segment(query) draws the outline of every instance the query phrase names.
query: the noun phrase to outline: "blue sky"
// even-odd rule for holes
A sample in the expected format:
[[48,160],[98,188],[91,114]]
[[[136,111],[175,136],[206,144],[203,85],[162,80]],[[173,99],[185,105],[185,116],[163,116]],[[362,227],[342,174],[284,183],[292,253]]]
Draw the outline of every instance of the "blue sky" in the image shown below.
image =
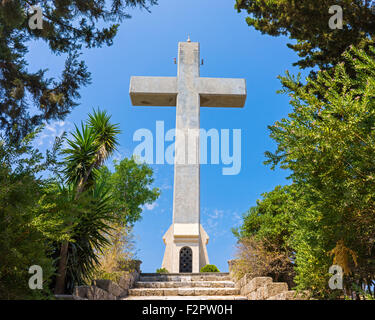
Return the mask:
[[[201,77],[245,78],[247,83],[247,101],[244,109],[201,108],[201,129],[242,129],[242,171],[236,176],[222,176],[222,165],[201,165],[201,222],[211,238],[207,246],[210,262],[223,271],[228,271],[227,261],[234,257],[236,240],[230,228],[239,226],[242,214],[255,204],[263,192],[271,191],[276,185],[289,183],[286,179],[287,173],[280,170],[273,171],[263,164],[265,151],[275,149],[275,145],[269,137],[267,126],[286,116],[290,110],[287,97],[276,93],[281,86],[277,76],[288,70],[298,72],[291,64],[299,59],[294,52],[286,47],[288,39],[281,37],[275,38],[267,36],[247,26],[244,13],[237,13],[234,9],[234,1],[222,0],[211,1],[193,0],[160,0],[158,6],[153,7],[151,13],[141,10],[131,11],[132,18],[123,22],[112,47],[86,50],[82,56],[92,74],[92,84],[81,90],[80,105],[62,122],[51,123],[45,130],[39,141],[42,150],[50,145],[53,136],[71,128],[74,124],[86,119],[93,107],[99,107],[111,113],[114,122],[119,123],[122,131],[119,151],[114,158],[129,157],[138,143],[132,141],[133,133],[142,127],[155,132],[155,121],[164,120],[166,131],[175,127],[175,107],[131,107],[129,95],[129,80],[132,75],[145,76],[176,76],[177,68],[172,59],[177,58],[177,46],[179,41],[186,41],[188,33],[193,41],[200,41],[201,57],[205,59],[201,71]],[[142,272],[153,272],[161,266],[164,250],[162,237],[172,223],[173,165],[152,165],[155,172],[155,185],[163,191],[157,202],[144,208],[143,219],[136,223],[134,230],[138,258],[143,261]],[[28,57],[31,70],[49,67],[49,75],[54,76],[62,69],[63,58],[52,56],[43,42],[30,45]]]

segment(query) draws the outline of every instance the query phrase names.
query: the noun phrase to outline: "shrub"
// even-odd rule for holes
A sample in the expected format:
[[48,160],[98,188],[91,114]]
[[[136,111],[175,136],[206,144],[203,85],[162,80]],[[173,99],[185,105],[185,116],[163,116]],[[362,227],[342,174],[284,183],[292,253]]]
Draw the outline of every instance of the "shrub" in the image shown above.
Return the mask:
[[238,250],[236,256],[236,262],[233,266],[232,270],[235,278],[239,279],[246,274],[250,274],[251,278],[267,276],[278,282],[287,282],[289,287],[293,287],[294,285],[293,279],[295,275],[293,264],[290,259],[288,253],[279,249],[276,245],[264,239],[260,240],[253,236],[241,239],[238,244]]
[[169,273],[169,271],[165,268],[160,268],[156,270],[156,273]]
[[220,272],[218,268],[214,265],[212,265],[208,264],[201,268],[200,272]]
[[[102,270],[99,270],[93,277],[94,279],[101,280],[110,280],[118,284],[120,280],[127,272],[123,271],[114,271],[110,273],[108,273]],[[87,280],[86,284],[89,285],[92,283],[88,281]]]

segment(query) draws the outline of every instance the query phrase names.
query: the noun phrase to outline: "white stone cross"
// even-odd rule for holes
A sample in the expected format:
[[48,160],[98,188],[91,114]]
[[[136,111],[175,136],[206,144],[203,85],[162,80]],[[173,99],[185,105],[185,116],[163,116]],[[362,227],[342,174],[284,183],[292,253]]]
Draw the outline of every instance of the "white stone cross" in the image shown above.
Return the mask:
[[[137,76],[131,77],[130,86],[130,95],[133,106],[176,106],[176,127],[174,181],[173,216],[173,223],[163,238],[166,245],[166,249],[162,266],[170,272],[174,273],[186,271],[191,272],[199,272],[200,268],[209,263],[206,247],[208,236],[200,224],[200,167],[199,160],[195,162],[186,161],[186,142],[192,132],[199,132],[200,126],[200,107],[244,107],[246,96],[246,84],[245,79],[200,78],[200,61],[199,42],[179,42],[178,53],[178,70],[177,77],[141,77]],[[190,266],[179,265],[181,261],[180,250],[184,247],[189,247],[191,251],[191,262],[192,270],[189,270]],[[199,159],[199,133],[192,148],[190,143],[187,157]]]

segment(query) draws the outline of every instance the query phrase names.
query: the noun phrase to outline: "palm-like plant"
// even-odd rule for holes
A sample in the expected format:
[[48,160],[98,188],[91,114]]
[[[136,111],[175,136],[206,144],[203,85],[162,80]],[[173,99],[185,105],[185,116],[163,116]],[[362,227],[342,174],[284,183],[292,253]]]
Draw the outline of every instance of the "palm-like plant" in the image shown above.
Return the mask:
[[96,183],[93,187],[86,191],[85,190],[79,198],[79,201],[89,201],[89,205],[84,206],[88,209],[79,217],[73,238],[74,242],[69,246],[68,255],[68,265],[66,279],[67,284],[66,286],[69,290],[73,289],[75,284],[79,283],[83,283],[93,275],[99,262],[98,254],[102,253],[103,248],[109,244],[108,236],[112,229],[111,225],[115,219],[112,213],[111,198],[109,192],[104,183]]
[[[120,132],[118,125],[114,125],[110,123],[110,116],[104,111],[94,110],[94,113],[89,115],[88,124],[82,124],[81,132],[76,126],[76,131],[72,134],[73,139],[68,141],[69,148],[65,149],[64,152],[67,155],[65,159],[66,163],[65,174],[68,182],[73,183],[77,186],[75,200],[86,190],[92,185],[95,180],[95,171],[100,168],[108,157],[114,152],[118,144],[117,140],[117,136]],[[69,242],[65,241],[61,246],[58,273],[56,280],[55,293],[60,294],[64,293],[65,287],[65,278],[68,261]]]
[[[77,186],[80,182],[84,180],[87,175],[87,173],[93,165],[95,161],[96,154],[99,147],[96,141],[96,137],[92,128],[85,124],[81,123],[81,132],[76,125],[75,130],[72,134],[73,139],[67,141],[69,147],[62,152],[67,155],[65,159],[65,168],[64,172],[67,179],[67,183],[71,183]],[[77,188],[77,193],[80,193]],[[86,180],[87,183],[87,177]]]
[[92,162],[90,166],[83,177],[80,179],[77,192],[78,194],[83,191],[87,182],[90,178],[94,171],[94,169],[98,169],[101,165],[102,166],[106,159],[115,151],[118,144],[117,140],[117,136],[120,132],[118,125],[109,123],[111,117],[104,111],[97,110],[96,112],[95,109],[93,115],[89,114],[88,126],[93,133],[96,150],[95,155],[92,159]]

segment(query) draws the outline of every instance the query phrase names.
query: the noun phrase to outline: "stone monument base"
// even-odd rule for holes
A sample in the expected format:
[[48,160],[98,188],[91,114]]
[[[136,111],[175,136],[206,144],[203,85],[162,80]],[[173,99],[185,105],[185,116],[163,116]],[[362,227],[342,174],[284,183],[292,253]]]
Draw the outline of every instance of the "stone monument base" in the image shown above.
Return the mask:
[[200,224],[172,224],[163,237],[163,240],[166,246],[162,267],[166,269],[171,273],[177,273],[186,272],[199,273],[201,268],[208,264],[209,264],[208,256],[206,246],[208,242],[209,238],[206,232]]

